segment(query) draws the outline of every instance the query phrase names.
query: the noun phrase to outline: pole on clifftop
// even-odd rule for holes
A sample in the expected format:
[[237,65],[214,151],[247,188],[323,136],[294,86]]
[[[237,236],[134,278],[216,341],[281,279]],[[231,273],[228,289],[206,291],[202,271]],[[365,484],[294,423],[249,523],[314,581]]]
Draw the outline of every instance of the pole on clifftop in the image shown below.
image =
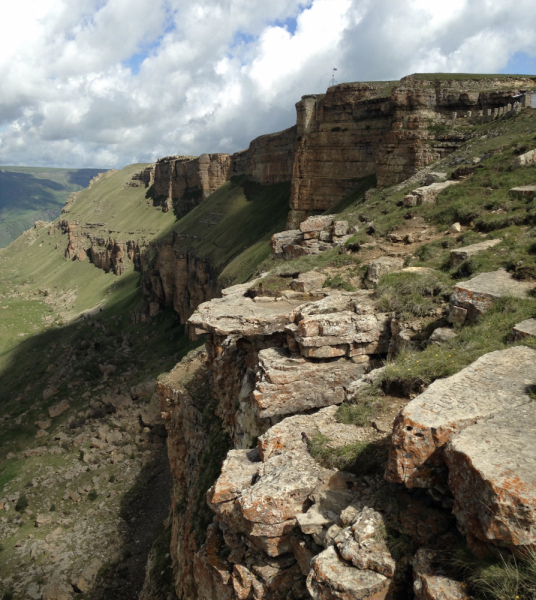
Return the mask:
[[338,70],[335,68],[333,68],[333,72],[328,87],[331,87],[338,84],[335,78],[335,72]]

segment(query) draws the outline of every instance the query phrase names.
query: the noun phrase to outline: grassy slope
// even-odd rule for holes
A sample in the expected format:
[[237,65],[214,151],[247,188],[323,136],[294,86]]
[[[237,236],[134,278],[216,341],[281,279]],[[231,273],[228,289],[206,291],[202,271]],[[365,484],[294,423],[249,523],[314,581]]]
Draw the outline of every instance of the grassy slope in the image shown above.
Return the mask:
[[208,258],[221,275],[222,281],[229,283],[236,283],[246,280],[254,271],[258,264],[270,254],[269,239],[274,232],[284,229],[290,192],[290,183],[284,183],[265,187],[247,180],[243,177],[238,177],[224,184],[207,199],[182,219],[175,228],[177,236],[175,245],[178,250],[184,251],[191,250],[198,256]]
[[33,224],[37,220],[43,220],[50,221],[58,216],[62,207],[70,193],[83,189],[96,174],[105,169],[60,169],[2,166],[0,170],[0,247],[5,247]]
[[97,236],[110,237],[123,241],[127,239],[151,239],[165,234],[176,224],[176,218],[171,212],[165,213],[153,207],[152,200],[146,198],[146,188],[137,188],[125,187],[126,183],[131,180],[133,174],[148,166],[144,164],[134,164],[126,167],[120,171],[99,181],[90,188],[82,191],[77,195],[75,201],[69,208],[65,218],[69,220],[76,220],[82,223],[101,223],[105,225],[92,229],[92,234]]

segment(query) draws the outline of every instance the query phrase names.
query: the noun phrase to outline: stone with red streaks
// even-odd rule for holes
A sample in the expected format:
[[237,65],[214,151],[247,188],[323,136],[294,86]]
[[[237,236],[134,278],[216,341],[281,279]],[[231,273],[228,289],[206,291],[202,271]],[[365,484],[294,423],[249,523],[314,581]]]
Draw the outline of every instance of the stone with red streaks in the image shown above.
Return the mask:
[[[455,498],[454,512],[462,526],[481,540],[511,547],[532,545],[536,544],[536,433],[536,403],[532,402],[506,411],[463,431],[452,440],[445,450],[445,457],[449,470],[449,486]],[[536,386],[536,362],[534,362],[532,379],[527,386]]]
[[464,369],[449,378],[434,381],[428,389],[406,405],[395,419],[389,458],[386,471],[386,479],[392,482],[405,483],[407,487],[431,487],[445,478],[444,447],[459,432],[483,419],[489,418],[507,409],[526,404],[532,400],[527,386],[536,383],[536,351],[523,346],[513,348],[486,354]]

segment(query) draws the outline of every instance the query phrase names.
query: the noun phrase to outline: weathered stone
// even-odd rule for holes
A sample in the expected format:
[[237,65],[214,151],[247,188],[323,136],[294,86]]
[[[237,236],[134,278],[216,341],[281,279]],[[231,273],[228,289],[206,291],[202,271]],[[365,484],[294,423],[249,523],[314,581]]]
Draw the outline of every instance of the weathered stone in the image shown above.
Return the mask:
[[368,264],[368,268],[366,277],[364,283],[366,287],[371,288],[377,285],[381,276],[387,273],[403,269],[404,263],[403,259],[385,256],[383,256]]
[[298,242],[303,240],[303,233],[299,230],[289,230],[277,233],[272,236],[270,244],[272,249],[272,253],[276,255],[282,255],[286,246],[288,245],[297,244]]
[[99,571],[102,566],[102,563],[99,559],[93,558],[84,568],[81,575],[73,578],[72,584],[76,591],[83,593],[85,593],[91,589],[95,581]]
[[344,220],[340,221],[334,221],[332,231],[334,236],[345,236],[348,232],[349,224],[348,226],[348,221]]
[[40,527],[46,524],[48,524],[52,521],[52,517],[53,516],[49,515],[38,514],[36,517],[35,523],[35,527]]
[[457,336],[456,332],[451,329],[447,328],[436,328],[428,340],[428,344],[432,343],[440,346]]
[[521,167],[532,165],[536,162],[536,150],[531,150],[517,157],[514,161],[513,168],[515,169]]
[[[387,351],[390,334],[390,315],[380,313],[359,315],[351,312],[342,312],[334,314],[322,314],[306,316],[299,321],[298,328],[295,338],[303,354],[303,350],[309,348],[319,348],[325,346],[340,347],[347,343],[350,356],[363,353],[372,354],[382,353]],[[349,350],[363,348],[363,352],[353,352]]]
[[462,229],[461,225],[458,221],[450,226],[448,232],[452,234],[456,234],[461,233]]
[[311,570],[307,578],[307,588],[314,600],[385,600],[389,590],[390,580],[384,576],[371,570],[359,570],[340,559],[332,545],[313,559],[311,563]]
[[482,314],[498,299],[502,297],[513,297],[522,298],[527,296],[528,291],[534,287],[533,283],[518,281],[505,271],[501,269],[493,272],[482,273],[470,280],[458,283],[454,288],[450,301],[451,313],[455,306],[467,310],[466,320],[472,321]]
[[304,233],[309,232],[321,231],[323,229],[332,225],[334,219],[333,215],[324,215],[320,216],[316,216],[310,217],[300,223],[300,231]]
[[359,569],[369,569],[375,572],[390,578],[394,576],[396,564],[380,531],[375,530],[375,535],[369,536],[358,543],[351,534],[349,528],[340,532],[335,541],[340,554],[346,561],[350,562]]
[[259,352],[259,366],[256,379],[256,384],[252,396],[261,418],[284,414],[299,412],[309,408],[316,408],[342,403],[345,398],[344,387],[364,374],[368,364],[355,364],[351,361],[343,358],[335,362],[318,363],[299,356],[292,356],[282,348],[271,348]]
[[267,524],[281,523],[293,518],[303,511],[306,500],[309,495],[321,481],[323,474],[329,472],[318,465],[307,453],[298,451],[291,451],[284,454],[274,456],[263,463],[259,471],[259,478],[256,484],[245,492],[238,501],[242,514],[248,521]]
[[73,593],[72,587],[61,581],[51,581],[44,586],[42,594],[42,600],[71,600]]
[[354,443],[363,439],[364,435],[363,431],[353,425],[347,425],[338,422],[335,417],[337,406],[330,406],[312,414],[298,414],[284,419],[272,427],[258,439],[259,450],[263,461],[278,454],[291,450],[307,450],[307,442],[305,437],[312,439],[315,434],[319,433],[329,438],[331,447],[335,448]]
[[460,182],[451,180],[438,183],[432,183],[423,187],[420,187],[412,191],[411,193],[404,197],[404,206],[417,206],[428,203],[433,203],[440,193],[447,188]]
[[208,302],[202,303],[189,319],[188,324],[206,332],[211,332],[221,335],[229,335],[234,333],[248,336],[273,334],[278,331],[283,331],[286,326],[290,324],[290,312],[301,302],[293,302],[289,300],[260,304],[243,294],[257,282],[255,281],[247,284],[234,286],[225,290],[222,298],[216,298]]
[[59,403],[53,405],[48,408],[48,411],[50,418],[54,418],[62,414],[70,408],[69,402],[67,400],[63,400]]
[[493,240],[488,240],[462,248],[451,250],[450,255],[450,264],[451,268],[455,267],[462,263],[465,260],[502,242],[502,239],[491,239]]
[[211,496],[211,502],[215,504],[235,499],[247,488],[251,486],[253,480],[258,474],[261,465],[259,453],[257,449],[251,450],[230,450],[222,466],[221,474],[215,484]]
[[35,423],[35,424],[39,429],[44,430],[48,429],[51,425],[52,424],[51,420],[40,420]]
[[[445,451],[445,458],[449,471],[449,486],[455,498],[454,512],[463,526],[481,540],[509,546],[527,546],[536,544],[536,448],[534,444],[536,433],[536,403],[532,402],[514,408],[516,392],[515,386],[511,391],[511,408],[487,420],[466,429],[453,438]],[[531,367],[528,372],[523,370],[523,365],[512,365],[523,382],[526,394],[529,389],[536,390],[536,352],[526,349],[531,357]]]
[[525,200],[533,198],[536,194],[536,185],[529,185],[525,186],[521,186],[512,188],[509,191],[509,195],[517,199]]
[[445,565],[448,564],[447,559],[442,553],[436,550],[427,548],[420,548],[415,555],[413,562],[413,571],[415,600],[469,600],[470,597],[468,593],[467,586],[462,582],[456,580],[445,573]]
[[536,318],[535,318],[525,320],[520,323],[516,324],[512,329],[511,338],[514,342],[529,338],[536,338]]
[[386,476],[388,481],[405,483],[407,487],[431,487],[438,477],[442,478],[445,466],[443,452],[446,445],[457,433],[482,419],[490,417],[511,407],[524,405],[531,400],[527,384],[535,381],[534,366],[536,362],[536,351],[522,346],[490,353],[483,356],[469,366],[452,376],[432,383],[428,389],[406,405],[395,419]]
[[464,324],[467,317],[468,310],[466,308],[462,308],[458,306],[452,306],[449,313],[448,318],[449,322],[456,326],[461,326]]
[[447,179],[448,175],[446,172],[430,172],[425,175],[423,183],[426,187],[434,183],[439,182],[443,182]]
[[300,274],[298,278],[292,281],[291,286],[293,290],[300,292],[305,293],[313,291],[321,288],[327,277],[323,274],[315,271],[310,271],[306,273]]

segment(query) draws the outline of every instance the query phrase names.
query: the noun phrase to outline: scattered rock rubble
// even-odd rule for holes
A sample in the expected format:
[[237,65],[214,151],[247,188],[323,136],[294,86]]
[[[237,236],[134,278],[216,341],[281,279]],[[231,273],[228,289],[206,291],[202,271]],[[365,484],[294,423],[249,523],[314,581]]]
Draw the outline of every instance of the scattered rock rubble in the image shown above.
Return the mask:
[[277,258],[288,260],[307,255],[313,255],[337,246],[342,246],[351,236],[355,229],[350,228],[347,221],[337,221],[333,215],[323,215],[310,217],[300,223],[299,229],[286,231],[274,234],[271,240],[272,253]]

